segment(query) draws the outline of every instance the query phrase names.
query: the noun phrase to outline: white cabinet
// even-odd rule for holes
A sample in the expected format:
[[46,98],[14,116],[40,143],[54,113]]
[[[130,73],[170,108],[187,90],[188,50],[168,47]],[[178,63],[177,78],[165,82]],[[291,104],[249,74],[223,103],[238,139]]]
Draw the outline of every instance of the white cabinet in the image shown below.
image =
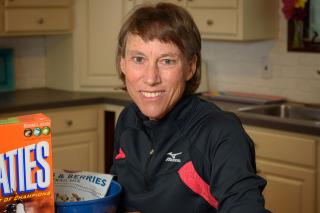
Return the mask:
[[[47,62],[46,85],[50,88],[78,91],[112,91],[122,85],[115,67],[115,60],[117,40],[117,36],[124,18],[133,7],[147,0],[74,0],[74,12],[75,20],[73,34],[63,36],[47,38]],[[200,29],[203,38],[211,39],[242,40],[267,39],[272,38],[276,35],[277,0],[195,0],[191,1],[187,0],[171,0],[169,1],[180,5],[186,8],[191,13]],[[149,0],[153,2],[158,2],[158,0]]]
[[277,162],[273,162],[257,158],[257,166],[260,171],[260,175],[264,177],[267,181],[267,186],[265,189],[264,194],[266,201],[266,207],[273,212],[284,213],[288,212],[293,213],[302,213],[306,212],[315,213],[315,199],[316,195],[315,180],[315,170],[303,167],[299,167],[292,165],[284,164]]
[[47,69],[46,82],[48,87],[60,89],[84,91],[112,91],[121,85],[115,66],[115,60],[117,40],[117,36],[122,23],[123,17],[134,4],[135,2],[118,0],[75,0],[74,5],[75,21],[73,35],[57,37],[50,37],[47,41]]
[[189,10],[198,26],[203,38],[211,39],[234,40],[255,40],[276,38],[277,34],[277,18],[278,10],[277,8],[278,0],[227,0],[223,1],[217,0],[195,0],[193,1],[187,1],[187,9]]
[[320,141],[317,137],[289,132],[250,126],[245,126],[246,130],[255,143],[257,168],[259,174],[267,179],[267,185],[264,194],[266,201],[266,207],[273,212],[282,213],[290,212],[295,213],[316,213],[316,197],[320,195],[316,188],[318,180],[316,174],[319,172],[316,166],[319,161],[319,153],[316,151]]
[[[278,0],[196,0],[162,0],[165,2],[170,2],[185,7],[190,12],[196,23],[203,39],[224,40],[252,40],[271,39],[276,38],[277,34]],[[151,2],[159,2],[159,0],[151,0]]]
[[0,29],[0,35],[8,36],[11,35],[43,35],[65,33],[71,32],[72,28],[72,18],[71,5],[72,5],[70,0],[60,0],[56,1],[42,0],[5,0],[0,2],[0,22],[1,20]]
[[52,110],[45,110],[44,113],[48,115],[52,122],[53,160],[53,168],[65,169],[82,170],[89,171],[104,172],[104,113],[103,106],[91,106],[89,107],[84,107],[64,108]]

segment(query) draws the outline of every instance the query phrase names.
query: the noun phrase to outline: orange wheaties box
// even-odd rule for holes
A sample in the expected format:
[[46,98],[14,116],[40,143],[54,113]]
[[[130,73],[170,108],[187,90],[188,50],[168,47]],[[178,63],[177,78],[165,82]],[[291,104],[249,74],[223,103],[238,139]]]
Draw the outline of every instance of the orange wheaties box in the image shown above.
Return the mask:
[[43,114],[34,114],[24,116],[14,117],[6,119],[0,119],[0,213],[4,212],[9,213],[54,213],[54,207],[53,175],[52,164],[51,124],[49,118]]

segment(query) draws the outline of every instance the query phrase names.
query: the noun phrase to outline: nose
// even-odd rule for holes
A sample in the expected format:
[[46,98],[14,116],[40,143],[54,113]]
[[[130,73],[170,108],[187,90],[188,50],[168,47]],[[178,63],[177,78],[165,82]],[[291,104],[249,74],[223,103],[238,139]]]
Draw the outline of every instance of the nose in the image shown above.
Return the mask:
[[160,75],[159,68],[157,64],[158,63],[150,63],[144,73],[144,83],[145,83],[152,86],[153,85],[159,84],[161,81]]

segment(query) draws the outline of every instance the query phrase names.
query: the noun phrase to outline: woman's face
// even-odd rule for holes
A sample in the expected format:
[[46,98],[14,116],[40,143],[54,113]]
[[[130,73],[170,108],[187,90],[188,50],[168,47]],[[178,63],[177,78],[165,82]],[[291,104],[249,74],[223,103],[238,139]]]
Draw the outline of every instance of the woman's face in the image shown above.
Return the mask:
[[139,35],[129,34],[127,38],[125,57],[121,58],[120,64],[122,72],[125,76],[125,81],[128,93],[144,115],[152,119],[159,120],[171,110],[184,93],[186,82],[188,80],[193,76],[196,66],[196,61],[188,62],[184,59],[183,55],[177,46],[172,43],[165,43],[155,39],[151,41],[144,41]]

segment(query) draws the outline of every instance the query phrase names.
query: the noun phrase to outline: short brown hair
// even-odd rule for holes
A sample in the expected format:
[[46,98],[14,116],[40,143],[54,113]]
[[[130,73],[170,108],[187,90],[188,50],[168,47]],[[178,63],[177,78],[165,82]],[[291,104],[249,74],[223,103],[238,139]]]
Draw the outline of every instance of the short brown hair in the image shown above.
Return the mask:
[[123,83],[125,84],[125,75],[121,72],[120,63],[121,58],[125,57],[125,53],[127,37],[129,33],[139,35],[143,40],[148,41],[155,39],[159,39],[161,41],[174,44],[179,48],[186,60],[191,61],[195,56],[197,59],[196,70],[193,76],[186,84],[185,93],[190,94],[194,93],[200,84],[201,76],[201,39],[199,31],[190,14],[183,8],[170,3],[159,3],[155,5],[145,4],[136,8],[123,24],[118,36],[118,41],[116,62],[117,70]]

